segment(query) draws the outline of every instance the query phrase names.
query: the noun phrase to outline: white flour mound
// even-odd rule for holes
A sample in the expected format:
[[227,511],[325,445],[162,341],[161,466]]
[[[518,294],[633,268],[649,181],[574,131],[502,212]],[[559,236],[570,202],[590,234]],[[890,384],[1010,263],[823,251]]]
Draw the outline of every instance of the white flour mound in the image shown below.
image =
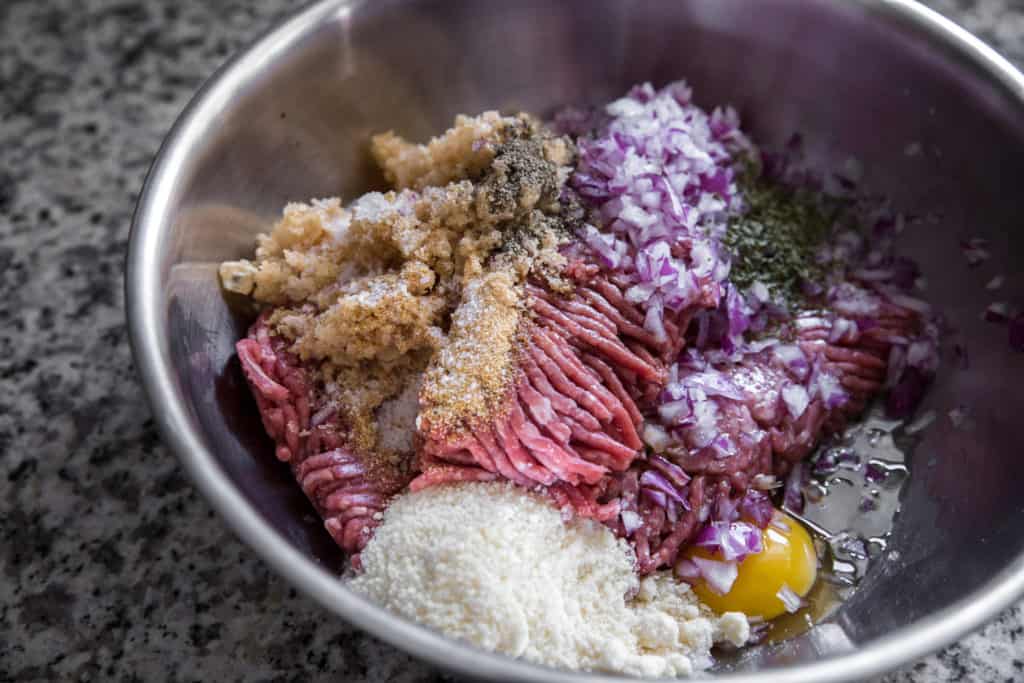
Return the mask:
[[741,646],[749,637],[749,623],[742,613],[728,613],[720,617],[699,603],[689,587],[663,572],[639,580],[633,570],[634,558],[630,547],[603,526],[589,520],[563,521],[559,512],[542,498],[508,484],[467,483],[432,488],[396,498],[385,513],[384,522],[361,555],[364,573],[352,579],[352,587],[394,612],[480,647],[553,667],[616,672],[645,677],[680,676],[709,667],[711,645],[724,640]]

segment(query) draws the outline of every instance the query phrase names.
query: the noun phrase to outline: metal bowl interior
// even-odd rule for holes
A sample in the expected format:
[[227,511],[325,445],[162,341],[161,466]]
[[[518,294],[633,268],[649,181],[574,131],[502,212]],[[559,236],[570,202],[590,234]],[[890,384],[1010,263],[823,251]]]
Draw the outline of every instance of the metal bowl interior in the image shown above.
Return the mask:
[[[941,308],[972,359],[969,372],[946,364],[923,406],[940,416],[912,458],[912,475],[892,541],[899,558],[876,564],[860,590],[835,618],[847,648],[803,636],[781,647],[756,649],[721,673],[739,680],[820,681],[859,680],[934,650],[990,618],[1024,592],[1024,512],[1021,416],[1024,411],[1024,355],[1009,353],[1006,328],[979,321],[979,314],[997,294],[984,289],[988,276],[1005,273],[1004,292],[1020,293],[1024,280],[1016,254],[1024,253],[1024,234],[1018,227],[1019,178],[1024,177],[1024,77],[973,37],[920,6],[905,0],[798,0],[647,2],[636,0],[494,1],[448,0],[331,0],[313,5],[277,27],[228,64],[204,87],[173,129],[151,171],[135,217],[126,280],[131,331],[137,364],[165,438],[228,523],[277,570],[336,614],[436,665],[493,680],[579,680],[584,676],[555,672],[477,651],[386,613],[348,591],[335,577],[343,560],[265,438],[232,349],[247,323],[217,287],[217,263],[250,254],[256,234],[272,224],[285,202],[323,196],[353,197],[379,183],[366,160],[365,143],[372,132],[391,129],[420,140],[442,129],[460,112],[525,109],[546,114],[562,104],[606,102],[636,82],[689,79],[701,104],[733,103],[758,141],[776,147],[799,130],[814,166],[835,169],[851,156],[862,162],[864,186],[921,219],[905,232],[905,248],[919,261],[930,283],[929,298]],[[957,240],[975,235],[990,239],[994,256],[981,272],[967,269]],[[971,407],[973,430],[955,429],[945,415],[958,404]]]

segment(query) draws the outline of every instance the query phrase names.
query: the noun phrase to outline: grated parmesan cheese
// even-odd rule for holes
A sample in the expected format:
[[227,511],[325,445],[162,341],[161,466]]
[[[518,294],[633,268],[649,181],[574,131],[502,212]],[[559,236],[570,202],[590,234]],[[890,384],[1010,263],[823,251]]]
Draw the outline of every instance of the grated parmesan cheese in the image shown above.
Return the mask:
[[750,636],[748,619],[737,612],[718,617],[696,599],[689,587],[663,572],[638,580],[631,548],[602,525],[582,518],[564,522],[559,512],[544,500],[513,485],[469,483],[431,488],[396,498],[384,514],[384,522],[361,555],[364,572],[353,579],[351,586],[392,611],[476,646],[552,667],[618,672],[647,677],[688,675],[711,665],[710,647],[721,640],[743,645]]

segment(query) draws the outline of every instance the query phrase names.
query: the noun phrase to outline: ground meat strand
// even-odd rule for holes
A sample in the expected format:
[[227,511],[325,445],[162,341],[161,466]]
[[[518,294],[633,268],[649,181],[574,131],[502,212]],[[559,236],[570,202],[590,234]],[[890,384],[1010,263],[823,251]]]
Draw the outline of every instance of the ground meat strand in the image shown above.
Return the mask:
[[288,351],[286,342],[271,333],[267,320],[273,311],[266,311],[252,326],[247,337],[239,341],[236,346],[242,368],[256,402],[267,434],[274,440],[276,457],[290,465],[295,478],[324,521],[325,529],[346,552],[356,555],[367,543],[389,498],[408,482],[400,481],[384,483],[371,479],[364,457],[350,448],[337,413],[314,387],[308,370]]

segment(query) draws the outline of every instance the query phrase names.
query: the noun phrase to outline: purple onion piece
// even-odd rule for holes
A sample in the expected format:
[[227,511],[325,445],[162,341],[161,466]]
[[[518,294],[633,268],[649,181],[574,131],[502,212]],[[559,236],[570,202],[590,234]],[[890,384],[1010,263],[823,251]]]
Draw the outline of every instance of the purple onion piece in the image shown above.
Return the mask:
[[657,470],[676,487],[680,490],[688,484],[691,478],[682,468],[675,464],[660,456],[653,455],[647,460],[651,467]]
[[761,552],[763,548],[761,533],[757,527],[744,522],[732,522],[716,521],[705,525],[698,534],[693,545],[709,549],[726,561],[741,561],[749,555]]
[[720,495],[715,501],[712,515],[716,522],[735,522],[739,517],[739,513],[738,509],[740,501],[738,498],[732,498],[727,495]]
[[804,508],[804,497],[802,491],[804,483],[804,464],[802,461],[794,464],[792,469],[787,478],[784,489],[783,502],[786,507],[798,513],[802,512]]
[[788,585],[784,584],[775,595],[783,604],[787,612],[794,613],[798,611],[803,605],[803,601]]
[[664,492],[645,487],[640,489],[640,493],[641,497],[652,505],[666,510],[668,503],[668,498]]
[[696,557],[691,560],[700,572],[701,576],[711,590],[720,595],[726,595],[731,589],[738,575],[737,563],[733,561],[719,561]]
[[623,528],[628,536],[630,536],[643,525],[643,521],[640,515],[636,512],[632,510],[622,510],[620,516],[623,526]]
[[675,565],[674,570],[676,577],[683,581],[691,584],[697,582],[702,576],[701,572],[697,565],[692,560],[685,558],[681,558]]
[[762,529],[766,528],[771,521],[774,512],[774,508],[768,495],[762,491],[754,489],[749,489],[741,500],[739,507],[741,518],[751,522]]
[[688,509],[689,505],[684,496],[659,472],[649,469],[642,473],[639,480],[641,486],[654,491],[659,492]]

